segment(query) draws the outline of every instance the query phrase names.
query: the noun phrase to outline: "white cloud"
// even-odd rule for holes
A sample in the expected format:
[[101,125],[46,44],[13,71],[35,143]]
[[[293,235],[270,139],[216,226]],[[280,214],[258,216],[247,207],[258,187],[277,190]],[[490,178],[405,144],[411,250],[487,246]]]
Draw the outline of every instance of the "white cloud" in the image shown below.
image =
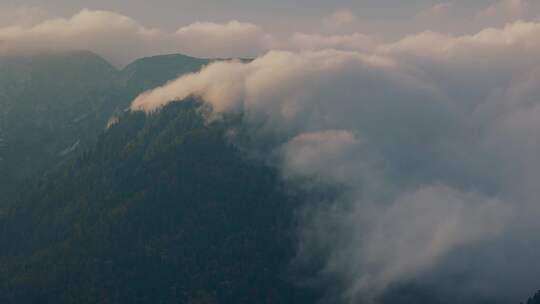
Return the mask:
[[478,52],[484,52],[491,58],[501,52],[506,52],[510,54],[517,51],[528,54],[536,49],[540,42],[536,35],[540,29],[540,23],[519,21],[507,25],[503,28],[487,28],[472,35],[455,36],[443,34],[435,32],[426,32],[409,36],[395,43],[382,46],[382,51],[394,51],[429,57],[430,55],[435,56],[439,59],[445,59],[458,56],[462,56],[471,51],[475,52],[469,56],[484,60],[484,56],[479,56]]
[[[350,9],[339,9],[319,22],[318,29],[310,33],[292,32],[277,37],[255,24],[234,20],[222,23],[198,22],[182,26],[175,32],[146,27],[132,18],[110,11],[83,10],[70,17],[53,17],[38,7],[23,6],[16,8],[1,8],[0,13],[0,52],[32,52],[46,50],[75,50],[84,49],[96,52],[118,65],[124,65],[136,58],[163,53],[181,53],[201,57],[218,57],[222,58],[253,57],[261,55],[270,50],[278,49],[287,50],[320,50],[329,48],[342,50],[370,52],[382,42],[374,36],[358,32],[358,28],[371,28],[362,26],[357,16]],[[474,22],[467,22],[457,14],[458,10],[457,5],[450,2],[441,2],[418,13],[415,18],[417,25],[424,28],[452,30],[448,23],[466,24],[461,27],[474,28],[480,25],[499,25],[519,19],[526,19],[532,6],[526,0],[500,0],[478,13]],[[411,25],[391,23],[406,30]],[[341,34],[324,34],[342,32]]]
[[31,26],[44,20],[49,17],[48,16],[47,12],[43,10],[38,7],[30,6],[23,6],[14,8],[0,7],[0,27],[11,26]]
[[[455,1],[441,2],[422,10],[417,13],[412,23],[415,32],[424,31],[436,31],[462,35],[465,33],[472,33],[480,31],[489,27],[501,27],[505,25],[519,20],[524,21],[532,21],[536,19],[540,6],[533,1],[525,0],[490,0],[487,6],[478,7],[477,10],[471,9],[480,3],[460,3]],[[409,27],[409,34],[412,32]]]
[[349,131],[339,130],[324,130],[326,131],[303,133],[295,137],[286,144],[284,151],[285,175],[290,178],[301,177],[306,177],[312,179],[318,179],[319,182],[332,182],[339,181],[345,184],[350,175],[350,170],[355,169],[343,165],[342,160],[349,154],[358,152],[359,139]]
[[[481,290],[489,290],[493,296],[512,297],[526,293],[531,284],[519,278],[540,275],[508,271],[504,261],[506,255],[515,256],[518,270],[534,262],[534,247],[510,248],[507,242],[540,243],[539,237],[517,233],[540,228],[536,219],[540,212],[537,202],[540,177],[540,143],[533,135],[540,131],[540,102],[537,89],[540,85],[540,23],[519,21],[500,28],[489,28],[472,35],[457,36],[428,32],[358,51],[318,50],[314,51],[273,51],[250,62],[220,62],[139,96],[131,107],[136,110],[154,111],[170,101],[196,95],[212,106],[216,112],[244,112],[245,121],[255,138],[271,135],[276,143],[275,150],[268,154],[277,155],[286,180],[313,183],[313,190],[335,183],[340,191],[331,202],[311,202],[303,218],[299,260],[312,258],[315,254],[327,261],[320,274],[323,278],[337,278],[344,283],[339,297],[352,303],[360,299],[373,299],[390,284],[427,277],[443,286],[452,286],[452,294],[471,293],[471,297],[484,295]],[[467,282],[476,282],[474,287],[463,282],[460,286],[446,281],[449,275],[461,274],[463,267],[456,262],[455,253],[460,252],[460,260],[474,261],[474,271],[467,272]],[[512,275],[501,277],[491,275],[496,270]]]
[[528,0],[497,0],[485,9],[477,13],[476,20],[482,24],[487,25],[497,25],[522,19],[527,17],[527,13],[529,6]]
[[0,48],[5,52],[17,52],[21,51],[32,52],[46,50],[56,51],[61,50],[73,50],[84,49],[99,52],[114,61],[121,60],[124,51],[131,57],[142,51],[149,51],[143,46],[145,41],[149,43],[160,35],[159,32],[144,28],[128,17],[109,12],[84,10],[68,19],[61,18],[49,19],[32,26],[17,26],[0,28]]
[[224,24],[220,24],[207,22],[198,22],[178,29],[175,36],[183,44],[182,51],[189,54],[194,54],[205,57],[216,57],[221,58],[226,57],[231,58],[235,58],[239,56],[248,57],[253,57],[259,54],[264,47],[263,44],[265,35],[259,27],[253,24],[247,23],[243,23],[235,20]]
[[[18,13],[9,15],[21,17],[12,18],[4,26],[0,26],[0,52],[6,53],[78,50],[89,50],[97,53],[118,65],[124,65],[140,57],[156,54],[169,53],[182,53],[198,57],[227,58],[236,58],[240,57],[251,58],[273,49],[304,50],[317,50],[331,48],[346,50],[362,50],[373,49],[377,41],[369,36],[357,33],[346,35],[324,35],[296,33],[279,38],[273,36],[265,32],[257,25],[234,20],[224,23],[198,22],[181,27],[175,33],[146,27],[131,18],[114,12],[104,11],[83,10],[69,18],[46,18],[36,8],[19,8]],[[40,15],[41,18],[28,16]]]
[[425,22],[439,22],[447,20],[452,11],[453,7],[452,3],[448,2],[442,2],[444,3],[439,3],[419,12],[415,18],[418,20]]
[[364,34],[358,33],[343,35],[323,35],[313,34],[295,33],[290,38],[280,45],[276,45],[275,47],[281,47],[282,49],[301,50],[312,50],[333,49],[355,51],[370,51],[376,48],[378,41],[373,37]]
[[357,17],[351,10],[347,9],[339,9],[330,15],[325,17],[323,20],[323,24],[327,27],[331,29],[337,29],[346,26],[348,26],[356,22]]
[[175,34],[145,27],[129,17],[106,11],[83,10],[69,18],[58,18],[48,19],[36,24],[16,24],[0,28],[0,51],[7,52],[33,52],[47,50],[53,51],[76,50],[82,49],[97,52],[113,62],[122,65],[140,57],[158,53],[185,53],[189,55],[219,57],[253,56],[260,52],[262,45],[263,38],[258,27],[252,24],[233,21],[224,24],[210,23],[196,23],[180,28]]
[[[391,60],[383,57],[365,55],[358,53],[332,50],[308,51],[299,53],[283,51],[273,51],[249,63],[243,63],[236,61],[213,63],[199,73],[187,75],[176,80],[163,87],[152,90],[141,95],[132,103],[132,108],[152,111],[173,100],[179,100],[191,95],[196,95],[211,103],[218,112],[235,110],[244,111],[252,111],[251,107],[262,107],[266,106],[277,107],[272,111],[282,119],[293,122],[298,114],[302,114],[301,108],[294,105],[304,106],[314,92],[307,91],[305,95],[306,86],[324,86],[323,79],[351,66],[363,66],[367,69],[374,67],[388,67],[394,64]],[[301,84],[297,82],[305,79],[311,82]],[[263,113],[262,109],[252,109]],[[275,90],[276,86],[280,86],[280,90]],[[288,94],[297,96],[289,98]],[[325,76],[322,72],[330,73]]]
[[[452,250],[479,241],[497,237],[504,229],[512,214],[511,207],[495,199],[486,198],[476,193],[468,193],[443,186],[434,185],[421,188],[413,192],[400,195],[389,207],[378,213],[361,238],[354,239],[350,246],[332,257],[332,263],[336,268],[330,270],[342,273],[352,273],[353,283],[346,293],[355,303],[358,295],[367,292],[375,294],[392,282],[416,276],[419,272],[427,271]],[[344,254],[361,256],[356,264],[348,264],[340,261]],[[364,225],[358,226],[354,221],[362,216],[354,213],[346,219],[351,221],[350,226],[364,229]],[[365,207],[355,211],[359,213],[365,212]]]

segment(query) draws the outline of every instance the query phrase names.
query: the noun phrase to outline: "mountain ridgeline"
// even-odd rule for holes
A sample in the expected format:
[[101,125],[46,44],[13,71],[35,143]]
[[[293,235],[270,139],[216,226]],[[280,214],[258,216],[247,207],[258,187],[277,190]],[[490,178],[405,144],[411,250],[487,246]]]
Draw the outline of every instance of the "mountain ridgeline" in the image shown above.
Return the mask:
[[0,57],[0,191],[4,196],[0,200],[0,205],[13,195],[18,184],[23,181],[41,174],[65,160],[77,156],[80,152],[92,147],[98,134],[104,130],[109,120],[123,111],[135,96],[146,90],[163,84],[185,73],[197,71],[210,61],[179,55],[168,55],[139,59],[120,71],[95,54],[81,51],[77,52],[43,54],[30,56],[12,56]]

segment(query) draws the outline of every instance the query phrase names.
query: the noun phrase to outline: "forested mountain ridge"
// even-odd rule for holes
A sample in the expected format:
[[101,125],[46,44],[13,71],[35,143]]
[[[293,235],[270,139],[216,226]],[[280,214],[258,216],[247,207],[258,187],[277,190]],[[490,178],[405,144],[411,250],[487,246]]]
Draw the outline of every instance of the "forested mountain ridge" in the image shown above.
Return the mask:
[[540,291],[538,291],[534,296],[530,298],[524,303],[521,304],[540,304]]
[[157,56],[138,60],[121,70],[113,66],[97,55],[89,51],[50,53],[22,56],[0,56],[0,146],[0,190],[4,195],[4,201],[15,192],[16,187],[20,182],[43,172],[91,147],[94,143],[97,136],[107,125],[109,120],[128,106],[133,97],[147,89],[161,85],[184,73],[197,71],[209,60],[177,55]]
[[294,213],[300,201],[284,191],[275,172],[261,164],[247,160],[224,136],[233,120],[206,124],[199,112],[197,101],[171,104],[159,114],[128,113],[100,137],[95,147],[47,175],[44,179],[29,184],[25,192],[0,220],[0,302],[6,303],[309,303],[313,301],[309,292],[296,286],[288,273],[289,263],[294,254]]
[[52,164],[68,155],[71,150],[86,144],[87,137],[95,132],[95,125],[102,124],[108,119],[106,105],[111,102],[110,97],[114,97],[112,91],[115,85],[116,69],[100,58],[88,52],[74,52],[70,53],[38,55],[24,57],[13,56],[0,59],[0,127],[3,132],[4,147],[2,151],[0,190],[5,193],[13,189],[18,182],[46,169]]
[[206,59],[195,58],[179,54],[169,54],[143,58],[139,59],[128,65],[121,70],[121,77],[130,101],[144,91],[152,89],[178,77],[180,75],[191,72],[197,71],[203,66],[211,61]]

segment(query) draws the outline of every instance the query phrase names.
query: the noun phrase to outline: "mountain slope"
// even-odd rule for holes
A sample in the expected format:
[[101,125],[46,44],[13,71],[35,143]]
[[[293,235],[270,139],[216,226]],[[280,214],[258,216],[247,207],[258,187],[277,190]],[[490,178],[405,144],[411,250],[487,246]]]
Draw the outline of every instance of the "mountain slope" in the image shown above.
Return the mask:
[[142,113],[128,114],[102,136],[94,149],[52,173],[42,181],[32,184],[24,194],[0,220],[0,265],[0,299],[2,303],[267,303],[311,303],[312,299],[303,291],[292,284],[287,273],[288,264],[293,254],[294,211],[299,202],[285,194],[274,171],[262,165],[245,159],[225,138],[231,122],[217,122],[207,125],[201,117],[196,101],[171,104],[163,112],[146,117]]
[[169,81],[187,73],[199,71],[202,67],[211,61],[206,59],[195,58],[179,54],[171,54],[142,58],[137,60],[127,66],[121,71],[125,84],[126,92],[130,97],[131,100],[144,91],[163,85]]
[[540,302],[540,291],[538,291],[535,295],[527,300],[526,304],[539,304]]
[[103,125],[107,119],[105,107],[110,101],[107,96],[115,85],[116,72],[114,68],[96,55],[86,52],[73,52],[69,53],[2,58],[0,62],[0,126],[3,134],[4,146],[0,168],[3,177],[0,181],[0,191],[5,192],[13,188],[16,183],[48,168],[48,164],[54,163],[69,153],[71,148],[86,142],[87,137],[96,133],[95,125]]
[[129,105],[134,96],[147,89],[162,84],[184,73],[197,71],[207,60],[178,55],[157,56],[139,60],[120,71],[98,56],[89,52],[66,52],[24,56],[0,57],[0,140],[0,193],[5,194],[0,200],[0,205],[15,193],[16,186],[22,181],[40,174],[92,146],[97,136],[106,126],[111,116],[116,115]]

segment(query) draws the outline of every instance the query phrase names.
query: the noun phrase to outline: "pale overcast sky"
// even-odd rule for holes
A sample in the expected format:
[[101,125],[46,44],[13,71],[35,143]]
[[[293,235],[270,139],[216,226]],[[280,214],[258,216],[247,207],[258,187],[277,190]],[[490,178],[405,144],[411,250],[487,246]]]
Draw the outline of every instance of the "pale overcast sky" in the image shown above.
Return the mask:
[[[402,34],[401,31],[417,29],[410,22],[422,11],[426,10],[438,4],[452,4],[452,10],[455,15],[453,20],[456,24],[461,23],[456,18],[470,19],[476,12],[493,4],[497,0],[452,0],[448,1],[426,0],[316,0],[297,0],[293,1],[285,0],[231,0],[227,1],[215,0],[97,0],[90,1],[75,0],[0,0],[3,9],[25,6],[33,6],[41,8],[52,15],[68,17],[84,8],[96,10],[108,10],[132,17],[146,26],[167,29],[176,29],[179,25],[183,25],[197,21],[207,21],[222,22],[234,19],[256,23],[272,31],[288,31],[292,29],[304,31],[313,28],[318,20],[327,16],[340,9],[346,9],[356,15],[361,28],[355,30],[380,34]],[[507,0],[507,2],[517,2],[514,0]]]
[[521,20],[536,21],[540,11],[540,1],[532,0],[359,0],[271,0],[128,0],[0,0],[0,51],[88,49],[102,55],[112,62],[121,66],[138,57],[156,54],[178,52],[201,57],[254,57],[273,49],[333,49],[362,51],[371,50],[382,42],[392,43],[409,35],[430,31],[453,35],[473,34],[490,27],[501,28],[506,25]]

